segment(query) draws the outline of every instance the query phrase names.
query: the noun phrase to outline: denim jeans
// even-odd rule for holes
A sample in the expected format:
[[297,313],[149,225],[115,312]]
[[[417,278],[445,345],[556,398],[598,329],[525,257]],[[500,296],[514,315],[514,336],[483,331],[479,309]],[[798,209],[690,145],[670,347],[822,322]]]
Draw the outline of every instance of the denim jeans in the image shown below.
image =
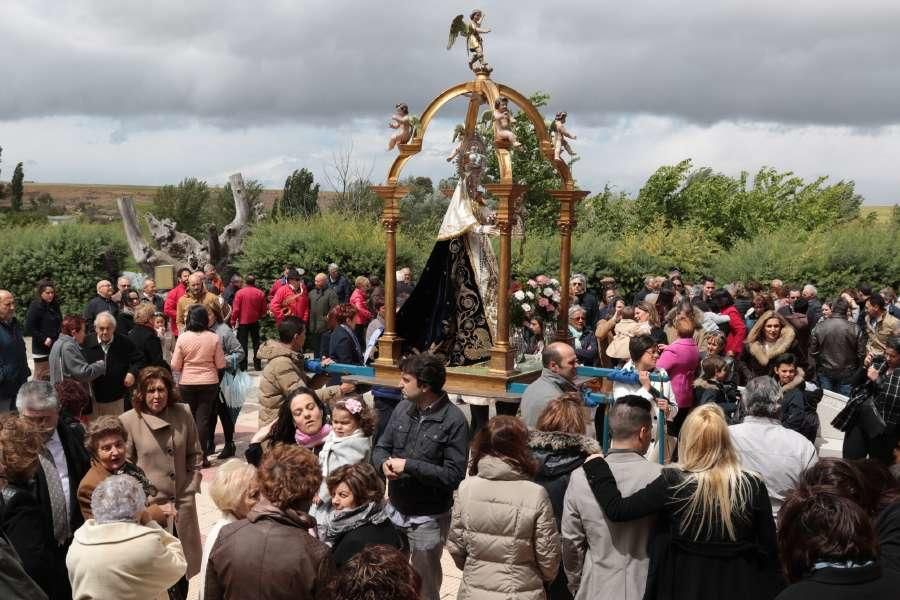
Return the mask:
[[851,391],[851,383],[845,383],[843,378],[831,377],[821,373],[818,375],[819,385],[822,389],[832,391],[841,394],[845,396],[849,396]]
[[411,556],[411,564],[422,580],[422,586],[420,596],[421,600],[439,600],[442,581],[442,575],[441,558],[450,527],[450,513],[436,515],[434,520],[418,525],[400,528],[407,538]]

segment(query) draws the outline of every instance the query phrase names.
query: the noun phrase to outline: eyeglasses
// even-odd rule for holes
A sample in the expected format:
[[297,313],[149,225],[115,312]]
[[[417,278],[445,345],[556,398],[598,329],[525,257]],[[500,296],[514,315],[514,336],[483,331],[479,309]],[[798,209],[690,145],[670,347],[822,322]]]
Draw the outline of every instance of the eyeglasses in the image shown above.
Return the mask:
[[571,320],[576,321],[584,321],[586,317],[582,316],[576,316],[571,318]]
[[661,352],[658,348],[654,347],[655,348],[651,348],[646,351],[645,350],[645,354],[649,354],[654,356],[658,356],[662,353]]

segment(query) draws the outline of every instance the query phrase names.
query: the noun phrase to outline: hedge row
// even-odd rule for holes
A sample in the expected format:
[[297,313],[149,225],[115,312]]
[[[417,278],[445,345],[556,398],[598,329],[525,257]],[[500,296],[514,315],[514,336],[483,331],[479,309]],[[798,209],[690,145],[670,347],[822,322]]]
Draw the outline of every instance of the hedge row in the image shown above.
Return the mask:
[[80,314],[88,300],[96,294],[96,282],[101,279],[113,279],[125,266],[127,247],[121,228],[106,225],[66,224],[58,226],[38,225],[0,229],[0,288],[10,290],[17,297],[17,314],[21,319],[35,293],[35,282],[44,277],[49,277],[55,282],[64,313],[71,312]]
[[[582,272],[595,282],[607,275],[615,276],[627,293],[639,289],[644,275],[666,273],[670,267],[679,266],[689,280],[708,272],[721,281],[780,278],[794,283],[814,282],[824,296],[865,279],[876,285],[896,285],[900,277],[900,228],[892,224],[853,223],[812,233],[780,228],[749,241],[740,241],[726,252],[700,228],[687,225],[672,229],[657,221],[640,232],[613,238],[582,230],[573,235],[573,272]],[[44,275],[55,280],[65,311],[78,312],[95,293],[96,280],[113,277],[131,264],[120,225],[61,225],[0,228],[0,288],[9,289],[18,297],[20,317],[34,293],[33,284]],[[254,227],[235,266],[239,272],[256,274],[262,285],[268,286],[286,263],[302,267],[312,274],[335,261],[348,276],[372,273],[383,274],[385,235],[379,224],[326,214],[307,220],[268,222]],[[522,278],[544,273],[551,275],[559,272],[560,239],[552,235],[531,235],[513,242],[513,277]],[[433,236],[406,234],[401,228],[397,242],[397,265],[409,265],[419,274],[434,243]]]

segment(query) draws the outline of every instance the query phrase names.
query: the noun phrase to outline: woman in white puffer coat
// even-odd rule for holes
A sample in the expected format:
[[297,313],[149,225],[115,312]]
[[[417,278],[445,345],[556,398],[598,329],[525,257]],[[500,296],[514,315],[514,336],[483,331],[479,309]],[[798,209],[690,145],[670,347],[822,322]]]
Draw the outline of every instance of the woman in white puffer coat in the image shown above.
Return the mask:
[[457,566],[463,573],[458,594],[459,600],[541,600],[546,598],[544,584],[556,578],[560,557],[560,540],[551,503],[545,489],[532,481],[537,466],[528,447],[528,432],[521,420],[508,416],[497,416],[476,437],[473,445],[469,476],[459,487],[452,511],[452,519],[447,548]]

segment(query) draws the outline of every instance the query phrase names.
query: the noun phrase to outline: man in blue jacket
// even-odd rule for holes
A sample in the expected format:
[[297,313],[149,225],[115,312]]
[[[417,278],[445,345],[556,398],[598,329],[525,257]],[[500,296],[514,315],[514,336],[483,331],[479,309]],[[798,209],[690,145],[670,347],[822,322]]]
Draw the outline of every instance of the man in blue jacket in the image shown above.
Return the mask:
[[16,396],[20,386],[27,380],[31,373],[28,363],[22,327],[14,315],[15,307],[15,299],[12,293],[6,290],[0,290],[0,410],[7,411],[13,408]]
[[408,538],[412,564],[422,579],[421,599],[439,599],[442,580],[441,555],[448,533],[453,492],[464,478],[467,460],[468,427],[463,413],[452,403],[443,388],[447,373],[443,362],[433,355],[423,353],[408,358],[401,363],[401,390],[404,399],[397,405],[373,452],[373,465],[383,472],[389,483],[388,490],[389,501],[386,510],[393,524]]

